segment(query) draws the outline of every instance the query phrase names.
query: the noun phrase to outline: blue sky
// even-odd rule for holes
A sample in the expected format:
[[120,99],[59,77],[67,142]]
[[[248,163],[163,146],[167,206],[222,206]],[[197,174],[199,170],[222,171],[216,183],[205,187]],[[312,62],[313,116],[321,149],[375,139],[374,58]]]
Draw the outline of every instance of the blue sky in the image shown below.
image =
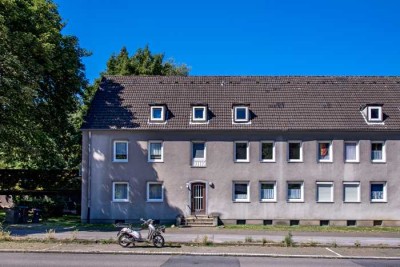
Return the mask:
[[63,33],[77,36],[80,41],[80,46],[92,52],[92,56],[84,59],[88,79],[92,81],[105,69],[108,58],[114,53],[118,53],[122,46],[126,46],[131,54],[148,43],[153,53],[164,53],[167,59],[172,58],[178,63],[184,63],[191,67],[190,75],[400,75],[400,1],[394,0],[277,0],[220,1],[216,0],[186,1],[86,0],[55,0],[62,17],[67,24]]

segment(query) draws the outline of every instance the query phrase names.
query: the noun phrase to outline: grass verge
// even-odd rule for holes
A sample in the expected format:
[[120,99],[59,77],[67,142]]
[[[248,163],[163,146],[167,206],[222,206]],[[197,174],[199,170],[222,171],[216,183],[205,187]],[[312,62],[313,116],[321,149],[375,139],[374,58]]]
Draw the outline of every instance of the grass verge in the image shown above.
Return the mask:
[[378,232],[376,233],[383,232],[389,232],[400,233],[400,227],[383,227],[379,226],[371,227],[364,227],[356,226],[358,227],[336,226],[328,226],[330,227],[322,226],[292,226],[274,225],[270,226],[260,225],[225,225],[223,229],[244,230],[248,230],[271,231],[280,231],[303,232]]

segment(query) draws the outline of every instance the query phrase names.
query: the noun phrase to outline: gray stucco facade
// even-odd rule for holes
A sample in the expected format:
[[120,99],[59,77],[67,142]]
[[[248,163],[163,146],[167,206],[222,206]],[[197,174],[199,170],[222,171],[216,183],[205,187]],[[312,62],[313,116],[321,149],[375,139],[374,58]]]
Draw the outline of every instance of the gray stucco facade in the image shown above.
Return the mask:
[[[273,220],[273,223],[287,223],[291,220],[300,220],[300,224],[319,224],[320,220],[329,220],[330,224],[345,225],[347,220],[356,220],[358,225],[372,225],[374,220],[382,220],[385,225],[398,225],[400,221],[400,195],[396,192],[400,185],[400,155],[400,141],[397,133],[377,132],[299,132],[237,131],[171,131],[83,130],[83,184],[82,207],[87,207],[90,198],[90,221],[114,222],[118,220],[133,221],[143,217],[174,221],[177,215],[190,216],[191,194],[190,183],[203,181],[206,185],[206,196],[205,209],[207,214],[217,213],[224,223],[236,223],[236,220],[246,220],[246,223],[261,223],[265,220]],[[206,145],[206,167],[191,167],[191,141],[204,141]],[[163,202],[151,203],[146,200],[147,182],[158,181],[163,183],[164,197]],[[129,182],[129,202],[112,202],[112,182]],[[360,182],[360,202],[348,203],[344,201],[343,182]],[[359,141],[360,158],[358,163],[346,163],[344,159],[344,141]],[[260,184],[263,180],[276,182],[276,202],[260,202]],[[163,162],[148,162],[148,140],[161,140],[163,144]],[[317,201],[317,182],[333,182],[333,202],[321,203]],[[249,183],[249,201],[236,203],[233,199],[233,184],[236,180]],[[370,158],[371,148],[371,141],[385,141],[386,161],[382,163],[372,163]],[[303,162],[288,162],[287,142],[292,140],[302,141]],[[117,140],[128,141],[128,162],[113,162],[113,143]],[[275,162],[260,162],[260,141],[275,141]],[[234,141],[249,141],[249,162],[234,162]],[[288,182],[302,181],[304,188],[303,202],[288,202]],[[371,182],[386,182],[386,201],[377,203],[371,202]],[[332,162],[322,163],[318,161],[318,141],[332,141]],[[88,209],[82,208],[82,219],[87,220]],[[90,189],[88,189],[88,175],[90,175]]]

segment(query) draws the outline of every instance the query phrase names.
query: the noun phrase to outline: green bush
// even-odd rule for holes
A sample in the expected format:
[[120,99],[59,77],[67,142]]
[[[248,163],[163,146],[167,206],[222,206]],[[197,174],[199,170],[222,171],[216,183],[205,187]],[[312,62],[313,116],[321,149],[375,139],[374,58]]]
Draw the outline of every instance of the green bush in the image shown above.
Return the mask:
[[42,218],[45,218],[62,216],[65,203],[61,198],[57,197],[50,197],[46,196],[44,197],[21,197],[23,198],[18,197],[15,202],[16,206],[26,206],[30,209],[33,208],[37,208],[41,210],[41,214]]

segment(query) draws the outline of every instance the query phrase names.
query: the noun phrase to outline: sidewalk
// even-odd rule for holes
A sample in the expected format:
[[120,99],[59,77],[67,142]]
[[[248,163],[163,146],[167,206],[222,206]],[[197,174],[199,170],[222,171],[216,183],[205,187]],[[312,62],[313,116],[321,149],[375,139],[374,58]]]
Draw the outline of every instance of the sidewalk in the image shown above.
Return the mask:
[[[213,243],[218,244],[263,243],[281,243],[289,232],[254,231],[248,230],[237,230],[214,228],[168,228],[164,236],[166,242],[181,243],[201,243],[206,239]],[[344,233],[338,232],[300,232],[292,231],[292,237],[294,242],[314,246],[366,246],[385,247],[400,248],[400,233],[372,232],[348,232]],[[114,231],[102,231],[98,230],[88,231],[83,230],[79,231],[69,228],[55,228],[55,233],[51,234],[55,239],[77,239],[94,241],[99,240],[116,240],[117,229]],[[11,227],[11,235],[14,236],[43,239],[49,236],[45,229],[38,227],[27,228]],[[143,230],[142,235],[147,236],[147,230]]]

